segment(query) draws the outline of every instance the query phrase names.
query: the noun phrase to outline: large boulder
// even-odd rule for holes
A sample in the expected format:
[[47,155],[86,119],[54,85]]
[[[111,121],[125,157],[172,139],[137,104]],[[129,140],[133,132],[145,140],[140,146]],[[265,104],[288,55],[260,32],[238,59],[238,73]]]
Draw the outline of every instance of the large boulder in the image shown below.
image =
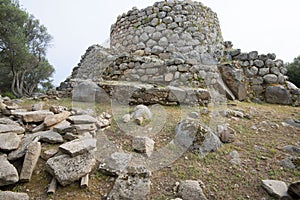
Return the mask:
[[265,96],[266,102],[276,104],[290,105],[292,104],[292,100],[291,95],[288,90],[283,87],[284,86],[279,85],[277,86],[268,86],[266,89]]
[[247,92],[245,83],[243,83],[244,76],[243,71],[244,70],[233,68],[232,66],[228,65],[222,65],[218,67],[221,74],[223,80],[235,96],[238,100],[245,100],[247,97]]
[[13,184],[19,181],[19,176],[17,171],[15,167],[7,160],[7,157],[4,153],[4,155],[0,155],[0,186],[3,186]]
[[71,157],[71,156],[65,154],[58,156],[50,158],[46,163],[46,169],[51,175],[55,177],[62,186],[65,186],[72,183],[73,182],[78,180],[82,177],[91,172],[96,163],[96,159],[94,157],[91,153],[85,153],[87,154],[82,154],[75,157]]

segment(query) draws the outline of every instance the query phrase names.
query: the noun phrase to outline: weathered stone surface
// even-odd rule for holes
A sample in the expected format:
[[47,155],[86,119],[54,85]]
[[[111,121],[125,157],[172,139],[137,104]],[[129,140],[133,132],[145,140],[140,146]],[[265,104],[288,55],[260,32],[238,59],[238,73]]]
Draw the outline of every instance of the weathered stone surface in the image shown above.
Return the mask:
[[89,173],[95,165],[96,161],[93,155],[89,153],[85,153],[87,154],[82,154],[75,157],[71,157],[68,155],[62,155],[50,158],[46,163],[46,169],[51,175],[55,176],[55,177],[62,186],[65,186],[72,183],[73,182],[78,180],[82,177]]
[[145,137],[137,136],[133,138],[132,142],[132,146],[134,150],[141,153],[145,153],[148,157],[152,154],[154,147],[154,141],[148,137]]
[[0,186],[3,186],[13,184],[19,181],[19,176],[17,171],[15,167],[7,160],[7,156],[4,154],[2,155],[0,155]]
[[61,113],[49,116],[46,117],[44,121],[44,125],[47,127],[49,127],[59,123],[65,120],[66,119],[70,116],[70,112],[66,111],[65,111],[61,112]]
[[232,164],[239,165],[241,164],[241,160],[239,154],[236,150],[232,151],[229,153],[230,159],[231,157],[230,161]]
[[231,143],[235,141],[235,137],[236,133],[235,130],[230,127],[228,127],[225,125],[219,125],[217,126],[217,130],[220,140],[224,143]]
[[130,114],[126,114],[122,117],[122,121],[125,123],[128,123],[131,119],[131,115]]
[[110,154],[110,157],[100,162],[99,169],[104,172],[110,175],[116,176],[122,174],[128,165],[132,158],[132,155],[127,153],[117,152]]
[[44,110],[43,109],[44,103],[42,102],[38,102],[40,103],[36,103],[32,105],[32,111]]
[[58,151],[58,149],[56,148],[52,148],[54,149],[49,149],[42,152],[41,154],[41,158],[47,161],[47,160],[55,155]]
[[64,111],[67,111],[69,109],[66,107],[58,105],[60,106],[55,106],[53,105],[48,109],[55,114],[58,114]]
[[29,197],[27,193],[22,193],[7,191],[0,191],[0,199],[7,200],[29,200]]
[[295,153],[300,154],[300,147],[291,145],[286,145],[288,146],[284,146],[283,149],[284,150],[287,152],[291,153]]
[[15,160],[24,156],[26,152],[28,146],[35,138],[39,138],[39,140],[49,143],[61,143],[64,141],[61,135],[57,133],[50,130],[49,131],[45,131],[39,132],[32,134],[28,134],[23,137],[21,141],[21,143],[18,149],[15,150],[8,154],[8,159],[11,160]]
[[262,180],[262,187],[272,196],[277,197],[275,198],[280,198],[286,196],[287,196],[287,192],[288,188],[285,182],[276,180]]
[[5,124],[0,124],[0,134],[5,133],[14,133],[21,134],[25,132],[25,129],[20,126],[21,125]]
[[53,131],[56,132],[60,133],[64,133],[67,131],[64,131],[71,128],[71,126],[70,122],[69,122],[65,120],[53,126]]
[[87,132],[94,131],[97,129],[96,125],[94,124],[76,124],[71,127],[73,133],[80,134]]
[[287,193],[292,197],[295,199],[300,199],[300,181],[295,181],[297,182],[292,183],[288,186],[288,190]]
[[132,169],[127,169],[128,173],[120,175],[116,180],[113,188],[108,197],[109,199],[118,200],[127,199],[142,200],[149,199],[151,182],[150,181],[151,172],[142,166],[138,166],[134,167],[129,167]]
[[54,113],[49,111],[43,110],[37,110],[39,111],[22,112],[15,112],[14,115],[21,118],[23,121],[27,123],[32,122],[39,122],[44,121],[45,118],[50,115],[54,115]]
[[247,92],[245,84],[243,82],[243,72],[240,70],[235,69],[231,67],[228,65],[222,65],[224,66],[219,66],[219,70],[222,76],[222,78],[226,84],[230,89],[238,100],[245,100],[247,97]]
[[136,118],[143,117],[145,119],[150,119],[152,118],[152,114],[150,110],[147,106],[143,105],[139,105],[135,107],[133,113],[131,115],[133,119],[138,119]]
[[268,74],[264,76],[263,77],[264,81],[268,84],[276,84],[278,81],[278,77],[276,75],[272,74]]
[[11,151],[17,149],[19,147],[21,140],[19,136],[15,133],[3,133],[5,134],[0,134],[0,150],[9,151]]
[[90,124],[95,123],[98,121],[95,118],[89,115],[74,115],[76,116],[71,116],[66,119],[73,124]]
[[20,181],[21,181],[25,182],[30,181],[31,177],[41,153],[41,143],[39,142],[31,142],[27,148],[26,154],[24,160],[22,169],[20,175]]
[[207,200],[206,196],[205,195],[202,190],[198,181],[188,180],[184,181],[182,181],[179,186],[178,191],[178,196],[182,198],[182,199],[197,200]]
[[291,94],[290,94],[288,90],[287,90],[282,86],[268,86],[266,89],[265,96],[266,100],[268,103],[281,104],[288,105],[292,104]]
[[86,138],[88,139],[77,139],[63,144],[59,146],[59,149],[63,152],[67,154],[72,156],[73,157],[77,156],[81,154],[84,154],[96,148],[96,139]]

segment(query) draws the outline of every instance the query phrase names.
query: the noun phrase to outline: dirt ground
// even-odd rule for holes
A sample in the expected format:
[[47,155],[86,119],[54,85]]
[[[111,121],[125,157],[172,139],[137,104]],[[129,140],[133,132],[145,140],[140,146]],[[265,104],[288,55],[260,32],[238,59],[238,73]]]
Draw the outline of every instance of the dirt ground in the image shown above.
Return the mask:
[[[193,151],[187,151],[178,159],[168,166],[152,172],[151,183],[151,192],[150,199],[162,200],[167,199],[172,199],[176,197],[175,187],[176,183],[182,180],[201,180],[204,186],[203,190],[208,199],[214,200],[227,199],[239,200],[246,199],[273,199],[261,188],[261,179],[274,179],[284,181],[288,184],[292,182],[300,179],[300,171],[282,168],[279,162],[290,155],[281,149],[287,145],[296,145],[300,140],[300,128],[289,126],[281,122],[287,119],[300,119],[300,107],[234,102],[228,102],[227,108],[233,110],[239,110],[251,116],[242,118],[236,117],[225,117],[223,122],[229,124],[236,132],[236,138],[235,142],[229,144],[225,144],[215,152],[209,153],[206,157],[201,157]],[[27,192],[31,199],[63,199],[67,200],[72,199],[104,199],[113,186],[115,178],[104,175],[96,170],[91,174],[88,188],[80,188],[79,182],[77,182],[65,187],[59,186],[55,194],[51,195],[46,195],[47,187],[51,180],[51,176],[46,172],[44,167],[45,161],[40,158],[31,181],[27,183],[21,183],[1,189],[8,189],[18,192]],[[176,125],[182,118],[182,107],[178,106],[163,107],[165,114],[164,121],[160,120],[163,125],[158,133],[154,136],[155,146],[155,150],[163,147],[173,138]],[[131,143],[130,136],[126,135],[118,125],[119,118],[115,117],[111,127],[105,131],[109,139],[113,141],[126,151],[131,151]],[[231,164],[229,153],[235,149],[239,153],[241,161],[240,165]],[[63,100],[45,102],[45,107],[52,105],[64,105],[70,107],[70,101],[65,99]],[[199,116],[200,121],[207,124],[211,123],[211,116],[208,114]],[[112,113],[111,109],[100,105],[96,105],[97,112],[105,111]],[[26,101],[23,106],[28,106],[35,102],[30,101]],[[51,147],[47,144],[43,144],[43,151]],[[196,108],[201,111],[203,108]]]

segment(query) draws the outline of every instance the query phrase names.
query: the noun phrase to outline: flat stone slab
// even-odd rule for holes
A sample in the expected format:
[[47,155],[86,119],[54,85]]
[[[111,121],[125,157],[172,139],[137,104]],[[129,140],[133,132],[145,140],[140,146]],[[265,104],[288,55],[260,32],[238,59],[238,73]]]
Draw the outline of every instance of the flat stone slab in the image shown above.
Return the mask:
[[96,139],[88,138],[86,139],[78,139],[62,144],[59,148],[62,152],[72,156],[73,157],[78,156],[78,155],[86,153],[96,148]]
[[14,116],[21,118],[24,122],[28,123],[31,122],[39,122],[44,121],[45,118],[50,115],[54,115],[54,113],[46,110],[37,110],[39,111],[22,112],[16,112],[15,111]]
[[74,115],[76,116],[71,116],[66,119],[73,124],[90,124],[98,122],[96,121],[98,120],[93,117],[89,115]]
[[44,125],[47,127],[49,127],[59,123],[65,120],[70,116],[70,112],[66,111],[62,111],[62,112],[58,114],[52,115],[47,116],[44,121]]
[[13,151],[8,154],[8,160],[15,160],[24,156],[26,152],[28,146],[34,139],[38,137],[40,142],[41,141],[42,141],[53,144],[57,143],[61,143],[64,141],[62,136],[60,134],[50,130],[48,131],[44,131],[25,135],[22,139],[19,148]]
[[0,150],[9,151],[11,151],[17,149],[19,146],[21,141],[20,136],[19,136],[15,133],[6,133],[4,134],[0,134]]
[[20,181],[25,182],[26,182],[30,181],[31,177],[41,153],[41,143],[39,142],[33,142],[29,144],[23,163],[22,169],[20,175]]
[[178,193],[178,194],[182,199],[197,200],[207,200],[207,199],[202,190],[198,181],[190,180],[185,180],[187,181],[182,181],[179,186]]
[[3,133],[14,133],[21,134],[25,132],[25,129],[19,125],[11,124],[0,124],[0,134]]
[[51,175],[55,177],[62,186],[65,186],[72,183],[73,182],[78,180],[82,177],[91,172],[92,168],[96,165],[96,160],[92,154],[88,153],[85,154],[82,154],[75,157],[72,157],[66,154],[50,158],[46,163],[46,169]]
[[276,180],[262,180],[262,186],[269,194],[270,195],[279,199],[280,198],[286,196],[288,196],[287,193],[288,188],[285,182]]
[[65,133],[67,129],[70,129],[71,127],[71,123],[65,120],[53,126],[53,131],[60,133]]
[[[0,186],[10,185],[15,183],[19,181],[19,176],[17,171],[15,167],[7,160],[7,156],[4,154],[2,155],[0,155]],[[1,194],[0,196],[1,197]],[[0,198],[1,199],[3,198]]]
[[27,193],[22,193],[7,191],[0,191],[0,199],[11,200],[29,200],[29,197]]

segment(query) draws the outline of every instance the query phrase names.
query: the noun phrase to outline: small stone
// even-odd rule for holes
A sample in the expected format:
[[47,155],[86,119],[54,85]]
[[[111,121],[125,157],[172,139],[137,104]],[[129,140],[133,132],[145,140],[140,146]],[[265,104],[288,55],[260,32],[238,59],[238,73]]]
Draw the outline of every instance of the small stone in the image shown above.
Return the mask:
[[128,123],[131,119],[131,115],[130,114],[126,114],[122,117],[122,121],[125,123]]
[[61,112],[69,110],[67,109],[69,108],[62,106],[52,106],[48,109],[55,114],[61,113]]
[[270,195],[274,197],[279,198],[286,196],[287,196],[287,192],[288,188],[285,182],[276,180],[262,180],[262,186]]
[[231,158],[230,162],[233,164],[238,165],[242,164],[241,163],[240,156],[239,158],[239,153],[235,150],[231,152],[230,151],[229,155]]
[[133,138],[132,142],[132,146],[134,150],[141,153],[145,153],[148,157],[150,157],[153,151],[154,147],[154,141],[148,137],[143,137],[137,136]]
[[95,123],[98,121],[95,118],[89,115],[74,115],[76,116],[71,116],[67,118],[68,121],[73,124],[90,124]]
[[182,181],[179,186],[178,190],[178,194],[182,199],[197,200],[207,200],[206,196],[205,195],[202,190],[198,181],[190,180],[185,180],[187,181]]
[[266,83],[270,84],[274,84],[278,82],[278,77],[274,74],[268,74],[263,77],[263,78]]

